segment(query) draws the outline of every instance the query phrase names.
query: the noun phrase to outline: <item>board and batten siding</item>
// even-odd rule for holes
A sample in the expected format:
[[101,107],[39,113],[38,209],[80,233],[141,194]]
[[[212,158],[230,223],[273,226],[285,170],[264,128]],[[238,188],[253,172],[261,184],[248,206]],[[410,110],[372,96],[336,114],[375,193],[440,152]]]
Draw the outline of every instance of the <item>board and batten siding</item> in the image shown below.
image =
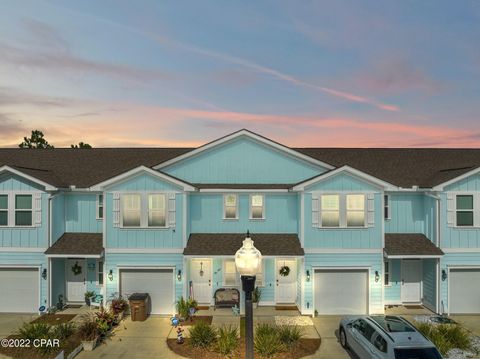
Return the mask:
[[370,269],[369,286],[369,314],[383,314],[384,310],[382,294],[382,279],[375,283],[375,271],[382,272],[383,253],[361,254],[348,253],[338,254],[318,253],[320,254],[305,254],[305,271],[309,270],[312,276],[309,282],[305,281],[304,286],[303,308],[305,314],[312,313],[314,305],[313,298],[314,269],[319,267],[331,269],[342,268],[364,267]]
[[296,183],[324,172],[326,169],[305,162],[252,139],[241,137],[201,153],[197,155],[166,167],[162,171],[192,183]]
[[389,193],[390,199],[390,207],[391,219],[385,221],[385,233],[425,233],[425,215],[424,196],[420,194]]
[[246,193],[242,193],[238,194],[238,219],[223,219],[224,215],[223,194],[215,193],[193,193],[189,195],[190,210],[190,231],[193,233],[215,233],[213,232],[241,233],[246,232],[247,229],[254,233],[297,233],[298,225],[298,196],[295,194],[273,193],[265,193],[264,197],[265,203],[265,219],[250,219],[250,194]]
[[[29,192],[34,192],[41,193],[41,224],[33,227],[0,227],[0,247],[44,248],[48,247],[48,193],[42,192],[42,188],[37,184],[16,175],[5,174],[0,176],[0,192],[10,192],[14,193]],[[35,201],[32,197],[33,217],[33,221],[35,221]]]
[[100,233],[102,232],[103,221],[96,218],[97,217],[96,194],[77,194],[69,193],[64,196],[65,200],[65,220],[66,232],[77,232]]
[[52,212],[52,244],[57,240],[64,234],[66,230],[65,217],[65,194],[58,194],[51,200]]
[[[385,304],[397,304],[401,303],[401,259],[394,259],[389,261],[390,265],[389,270],[390,271],[389,276],[390,280],[389,285],[384,287],[384,292]],[[381,279],[384,280],[383,274]]]

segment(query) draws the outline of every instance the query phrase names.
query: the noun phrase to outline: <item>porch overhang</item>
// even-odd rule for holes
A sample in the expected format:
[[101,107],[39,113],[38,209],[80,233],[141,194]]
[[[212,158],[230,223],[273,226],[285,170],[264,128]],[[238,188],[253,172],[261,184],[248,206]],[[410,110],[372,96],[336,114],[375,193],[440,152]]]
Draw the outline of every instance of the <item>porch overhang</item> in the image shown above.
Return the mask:
[[387,233],[385,236],[385,240],[384,257],[390,259],[420,259],[441,258],[445,253],[439,248],[423,234],[419,233]]
[[[183,253],[186,256],[204,256],[208,257],[217,256],[233,256],[242,245],[242,242],[246,237],[245,233],[191,233],[187,245]],[[266,257],[271,256],[300,257],[305,255],[297,234],[291,233],[258,233],[249,235],[254,242],[255,247]]]
[[103,258],[104,253],[102,233],[65,233],[50,247],[45,252],[46,257],[51,258]]

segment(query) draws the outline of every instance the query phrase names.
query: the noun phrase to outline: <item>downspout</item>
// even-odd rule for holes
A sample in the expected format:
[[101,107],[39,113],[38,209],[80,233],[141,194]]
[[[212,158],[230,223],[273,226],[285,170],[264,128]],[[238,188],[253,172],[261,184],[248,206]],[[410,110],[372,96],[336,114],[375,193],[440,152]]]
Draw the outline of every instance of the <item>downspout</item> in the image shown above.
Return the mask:
[[[435,244],[439,249],[441,245],[440,226],[440,213],[441,197],[436,194],[427,193],[426,195],[434,199],[435,199],[435,212],[436,222],[435,224],[436,226]],[[440,260],[438,257],[436,265],[436,305],[436,312],[443,315],[443,310],[441,310],[440,305],[440,288],[441,284],[440,265]]]

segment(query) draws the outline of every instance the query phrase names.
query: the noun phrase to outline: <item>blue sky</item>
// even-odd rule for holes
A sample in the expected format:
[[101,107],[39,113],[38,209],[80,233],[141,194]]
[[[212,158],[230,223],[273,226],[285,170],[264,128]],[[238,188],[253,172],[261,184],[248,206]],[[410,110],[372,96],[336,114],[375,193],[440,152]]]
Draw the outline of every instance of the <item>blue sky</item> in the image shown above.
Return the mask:
[[2,3],[0,20],[0,146],[14,146],[33,128],[44,130],[47,139],[58,147],[83,140],[97,146],[187,146],[198,145],[241,128],[247,128],[291,146],[430,147],[478,147],[480,136],[480,3],[476,1],[237,1],[7,1]]

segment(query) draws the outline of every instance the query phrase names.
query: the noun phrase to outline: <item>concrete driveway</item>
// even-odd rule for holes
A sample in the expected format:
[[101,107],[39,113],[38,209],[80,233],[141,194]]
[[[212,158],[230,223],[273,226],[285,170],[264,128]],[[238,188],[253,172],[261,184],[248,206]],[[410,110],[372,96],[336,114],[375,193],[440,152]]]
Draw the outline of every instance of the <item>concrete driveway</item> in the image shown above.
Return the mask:
[[38,317],[38,315],[34,314],[18,314],[4,313],[0,313],[0,339],[8,336],[19,329],[25,322],[29,322]]
[[310,358],[318,358],[327,359],[332,358],[345,359],[356,358],[355,354],[352,353],[343,349],[338,341],[338,328],[341,316],[319,316],[312,319],[316,329],[321,338],[321,344],[319,349],[316,354],[309,357]]
[[90,352],[83,351],[76,357],[80,359],[97,358],[160,358],[164,359],[181,358],[170,351],[166,343],[166,339],[169,333],[172,329],[169,318],[156,316],[150,316],[145,322],[132,322],[129,317],[125,319],[119,327],[115,329],[114,334],[111,339],[107,339],[104,343],[100,344],[94,351]]
[[462,325],[465,328],[474,334],[478,336],[480,336],[480,316],[478,315],[452,315],[451,318]]

